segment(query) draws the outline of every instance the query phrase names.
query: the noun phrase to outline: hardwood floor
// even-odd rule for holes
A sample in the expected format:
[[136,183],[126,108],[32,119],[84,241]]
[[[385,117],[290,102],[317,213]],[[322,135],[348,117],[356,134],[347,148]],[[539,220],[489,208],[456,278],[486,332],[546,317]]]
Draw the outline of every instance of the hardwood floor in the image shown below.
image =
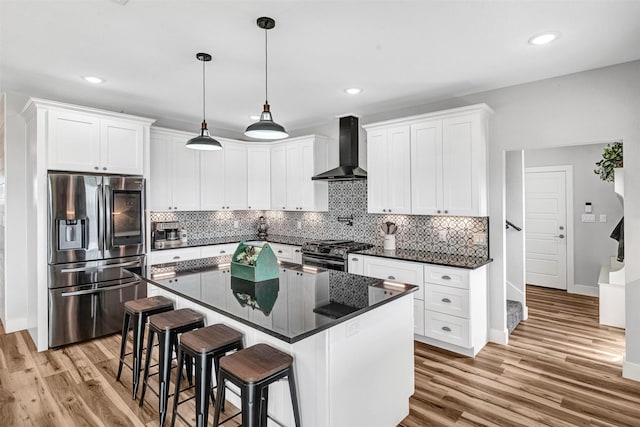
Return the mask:
[[508,347],[489,343],[474,360],[416,342],[415,353],[416,391],[410,402],[410,415],[400,424],[405,427],[450,425],[525,426],[640,426],[640,383],[621,378],[625,345],[624,330],[598,325],[598,298],[568,294],[563,291],[527,286],[528,320],[521,322],[511,335]]
[[[400,425],[404,427],[452,425],[473,426],[588,426],[640,426],[640,383],[621,378],[621,366],[624,353],[624,334],[622,330],[598,325],[598,298],[571,295],[558,291],[528,286],[529,319],[518,326],[511,336],[508,347],[489,343],[474,360],[420,343],[415,344],[416,391],[410,402],[410,414]],[[115,382],[120,338],[116,335],[41,353],[36,352],[26,331],[6,335],[0,324],[0,426],[157,426],[157,397],[148,392],[143,409],[131,397],[131,374],[125,369],[121,383]],[[181,414],[194,414],[193,402],[180,407]],[[238,426],[236,420],[224,426]],[[229,414],[236,410],[229,405]]]

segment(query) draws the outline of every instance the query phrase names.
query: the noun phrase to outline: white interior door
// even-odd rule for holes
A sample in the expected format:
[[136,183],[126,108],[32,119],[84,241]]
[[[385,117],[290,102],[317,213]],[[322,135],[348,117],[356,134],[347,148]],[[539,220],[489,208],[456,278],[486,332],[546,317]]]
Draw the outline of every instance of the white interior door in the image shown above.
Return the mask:
[[566,171],[562,170],[552,171],[542,171],[535,168],[527,168],[525,176],[525,205],[526,217],[525,221],[526,255],[526,280],[528,284],[567,290],[567,193],[566,184],[567,180]]

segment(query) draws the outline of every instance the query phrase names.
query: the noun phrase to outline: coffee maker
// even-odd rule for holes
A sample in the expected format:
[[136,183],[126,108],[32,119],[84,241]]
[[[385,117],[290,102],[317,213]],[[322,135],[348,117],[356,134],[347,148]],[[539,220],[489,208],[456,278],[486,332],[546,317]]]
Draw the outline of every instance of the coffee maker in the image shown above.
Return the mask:
[[169,222],[152,222],[152,235],[153,247],[156,249],[172,248],[181,246],[181,235],[180,231],[181,227],[179,222],[175,221]]

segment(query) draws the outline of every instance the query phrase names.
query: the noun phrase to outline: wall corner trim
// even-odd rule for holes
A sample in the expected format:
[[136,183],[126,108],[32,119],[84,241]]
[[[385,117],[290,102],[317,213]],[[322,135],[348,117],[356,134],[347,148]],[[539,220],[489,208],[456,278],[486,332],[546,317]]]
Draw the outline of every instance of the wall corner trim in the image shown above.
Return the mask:
[[490,329],[489,334],[489,341],[495,343],[503,345],[507,345],[508,344],[508,340],[509,334],[507,329],[500,330],[496,329]]
[[622,376],[625,378],[630,379],[636,381],[640,381],[640,363],[636,363],[628,361],[625,356],[623,363],[623,367]]

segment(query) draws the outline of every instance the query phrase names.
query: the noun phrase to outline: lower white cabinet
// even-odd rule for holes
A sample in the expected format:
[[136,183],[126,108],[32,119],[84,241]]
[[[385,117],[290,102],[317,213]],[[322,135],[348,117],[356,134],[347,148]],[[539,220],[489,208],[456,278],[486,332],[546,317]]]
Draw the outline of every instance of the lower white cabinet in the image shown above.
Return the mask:
[[485,266],[473,270],[435,265],[366,255],[353,254],[349,256],[349,272],[389,280],[416,285],[421,288],[414,294],[414,339],[469,356],[474,356],[488,342],[487,319],[487,300],[486,280],[487,270]]
[[202,258],[215,257],[222,256],[233,255],[238,246],[238,243],[227,243],[229,244],[224,244],[205,246],[201,247],[201,254]]
[[283,261],[300,264],[302,263],[301,247],[299,246],[275,243],[269,243],[272,249],[278,260]]
[[151,265],[175,262],[197,259],[201,257],[201,251],[200,247],[195,247],[191,248],[183,248],[155,251],[151,251],[148,256],[148,264]]

